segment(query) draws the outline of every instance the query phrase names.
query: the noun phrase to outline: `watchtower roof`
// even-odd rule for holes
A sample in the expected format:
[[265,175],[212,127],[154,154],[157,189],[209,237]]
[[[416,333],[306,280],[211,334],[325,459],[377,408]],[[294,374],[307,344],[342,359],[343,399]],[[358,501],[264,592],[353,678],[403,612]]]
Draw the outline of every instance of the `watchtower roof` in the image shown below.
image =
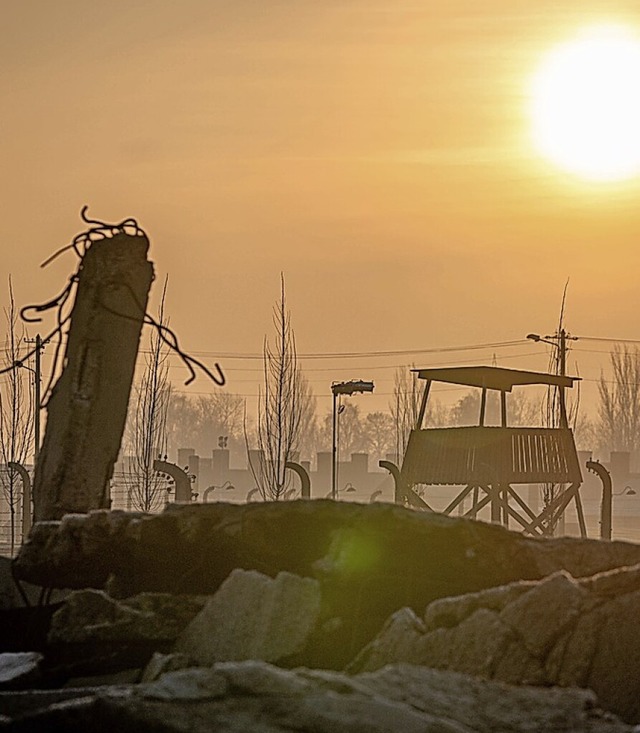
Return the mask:
[[514,386],[527,385],[545,385],[572,388],[574,381],[580,381],[579,377],[564,376],[547,373],[509,369],[501,367],[485,366],[466,366],[462,367],[455,367],[424,369],[413,369],[420,379],[500,391],[505,392],[511,392]]

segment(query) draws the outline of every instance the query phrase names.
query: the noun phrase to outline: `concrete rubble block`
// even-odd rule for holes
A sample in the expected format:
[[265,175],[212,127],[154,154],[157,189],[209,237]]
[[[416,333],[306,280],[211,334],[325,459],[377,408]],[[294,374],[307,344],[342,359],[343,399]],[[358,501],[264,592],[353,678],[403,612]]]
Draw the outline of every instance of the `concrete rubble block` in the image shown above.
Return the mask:
[[48,637],[49,644],[71,644],[99,642],[154,641],[173,641],[202,609],[207,601],[207,596],[174,596],[170,594],[144,593],[125,600],[113,599],[103,591],[88,589],[71,593],[63,605],[53,616]]
[[[495,678],[495,671],[501,660],[509,654],[513,654],[512,648],[517,640],[510,628],[502,622],[497,613],[480,607],[457,626],[447,629],[437,629],[424,636],[416,646],[421,663],[438,668],[452,670],[488,678]],[[541,677],[540,664],[523,650],[525,658],[519,664],[524,667],[523,676],[518,682],[528,684],[540,684],[545,681]]]
[[[13,563],[13,559],[6,556],[0,556],[0,613],[6,611],[24,606],[24,602],[23,597],[14,580],[12,571]],[[29,605],[33,606],[37,604],[41,593],[41,588],[25,583],[21,583],[20,588],[28,600]],[[0,628],[0,638],[2,638],[2,632]]]
[[[592,578],[577,580],[562,571],[537,582],[520,582],[503,589],[493,589],[433,603],[440,609],[427,608],[422,630],[416,622],[406,629],[391,620],[376,639],[366,646],[349,667],[350,671],[371,670],[402,662],[465,673],[515,684],[582,686],[592,689],[606,708],[628,721],[640,721],[640,682],[635,670],[640,651],[640,640],[635,621],[640,613],[640,576],[636,567],[618,569]],[[448,606],[448,614],[442,612],[442,606]],[[442,626],[436,626],[436,619],[441,619]],[[404,633],[406,639],[397,638]],[[457,601],[460,609],[454,610]]]
[[137,683],[141,680],[142,672],[142,668],[134,668],[132,669],[125,669],[108,674],[94,674],[86,676],[72,677],[65,682],[64,688],[78,689],[81,688],[92,688],[106,686],[113,686]]
[[511,666],[500,679],[514,681],[521,684],[541,684],[545,682],[544,673],[538,661],[521,646],[509,627],[501,621],[498,614],[481,606],[454,627],[436,628],[420,634],[417,625],[407,630],[400,625],[388,625],[356,658],[346,669],[350,671],[380,668],[392,660],[447,670],[452,670],[488,678],[496,677],[496,668],[507,660]]
[[42,654],[35,652],[22,652],[8,653],[0,653],[0,690],[4,690],[23,689],[36,682],[40,675],[40,666],[43,659]]
[[436,717],[449,716],[477,733],[487,733],[524,731],[531,732],[611,733],[627,728],[615,716],[603,711],[595,694],[590,690],[574,688],[544,688],[536,686],[517,686],[483,679],[473,676],[410,665],[389,665],[379,671],[357,675],[357,679],[371,689],[390,698],[409,701],[415,710],[428,712]]
[[637,661],[640,657],[640,636],[638,632],[637,621],[640,616],[640,589],[608,600],[599,611],[600,620],[597,637],[597,645],[587,679],[587,685],[605,701],[606,706],[628,721],[640,722],[640,679]]
[[[235,568],[254,570],[274,578],[280,571],[318,579],[322,589],[322,609],[317,631],[310,640],[305,663],[311,666],[341,669],[379,632],[388,616],[405,606],[420,614],[434,600],[478,592],[524,580],[536,580],[564,568],[575,577],[640,563],[640,546],[629,543],[575,539],[528,539],[503,527],[461,518],[425,513],[390,504],[358,504],[316,500],[284,502],[174,506],[157,515],[122,515],[116,522],[118,529],[110,535],[92,515],[47,530],[49,540],[41,546],[43,552],[27,551],[17,559],[20,577],[28,581],[35,578],[52,586],[73,583],[103,588],[107,575],[109,595],[124,598],[146,591],[212,595]],[[98,541],[76,542],[85,523],[87,532]],[[77,547],[92,548],[87,556]],[[93,571],[95,585],[88,581]]]
[[516,632],[526,650],[533,656],[539,659],[544,659],[558,639],[570,629],[588,604],[588,592],[566,572],[559,572],[537,583],[532,584],[527,591],[507,604],[500,613],[500,620]]
[[484,609],[498,613],[510,602],[526,592],[533,585],[534,581],[529,582],[523,581],[521,582],[457,596],[447,597],[436,600],[429,604],[425,610],[422,622],[426,631],[441,628],[454,627],[461,623],[479,609]]
[[365,669],[377,669],[387,663],[387,661],[396,657],[407,663],[413,663],[417,644],[422,641],[425,631],[424,624],[411,608],[404,607],[393,613],[387,621],[380,632],[346,668],[348,672]]
[[587,578],[606,571],[624,567],[640,565],[637,555],[640,544],[621,541],[603,541],[599,539],[584,539],[569,537],[557,538],[521,538],[524,546],[534,545],[535,558],[538,573],[535,577],[539,579],[550,575],[561,569],[566,570],[573,578]]
[[22,546],[14,562],[14,569],[17,577],[42,587],[79,589],[87,587],[100,588],[104,586],[110,575],[121,563],[126,562],[127,549],[125,539],[127,525],[141,515],[119,511],[97,510],[84,514],[67,514],[62,520],[37,522],[32,528],[27,541]]
[[257,572],[238,569],[233,571],[217,592],[177,639],[174,651],[188,655],[198,665],[210,665],[216,662],[252,659],[279,662],[300,653],[304,648],[318,621],[321,604],[320,586],[316,580],[297,576],[287,572],[281,572],[274,579]]
[[208,733],[213,730],[261,733],[288,733],[293,730],[321,733],[466,733],[529,733],[536,731],[566,733],[632,733],[632,727],[598,709],[596,696],[589,690],[515,687],[458,674],[407,665],[391,666],[377,672],[350,677],[340,673],[305,669],[287,670],[254,660],[216,664],[211,668],[187,669],[166,674],[152,683],[84,691],[83,696],[43,707],[34,697],[30,710],[24,702],[18,707],[0,694],[0,712],[11,718],[6,728],[13,733],[41,733],[64,729],[65,733],[118,730],[140,733],[172,732]]
[[191,667],[191,663],[187,655],[175,653],[164,654],[156,651],[151,658],[143,671],[140,682],[151,682],[160,678],[163,674]]
[[[16,559],[16,571],[23,580],[51,587],[103,587],[110,572],[123,597],[144,591],[192,593],[213,593],[232,570],[239,566],[273,575],[282,570],[301,575],[320,575],[336,579],[374,573],[396,578],[392,594],[400,584],[416,587],[416,595],[426,596],[421,578],[430,581],[427,601],[503,584],[519,579],[538,579],[564,568],[574,577],[589,576],[606,570],[640,563],[640,546],[630,543],[565,538],[536,540],[488,523],[420,512],[389,504],[364,505],[319,500],[307,501],[170,506],[159,515],[97,511],[56,522],[37,523]],[[88,582],[92,564],[96,569],[93,582]]]

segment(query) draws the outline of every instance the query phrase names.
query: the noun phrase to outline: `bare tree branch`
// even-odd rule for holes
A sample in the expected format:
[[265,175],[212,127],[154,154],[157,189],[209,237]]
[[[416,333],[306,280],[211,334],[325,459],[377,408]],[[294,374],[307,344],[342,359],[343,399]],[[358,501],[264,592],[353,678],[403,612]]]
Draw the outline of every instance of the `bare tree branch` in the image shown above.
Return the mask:
[[0,474],[4,498],[9,509],[9,539],[10,553],[13,554],[18,537],[18,524],[16,517],[22,499],[22,484],[18,473],[7,465],[11,462],[26,464],[33,446],[34,410],[34,392],[31,385],[33,380],[27,368],[21,368],[28,351],[25,328],[19,323],[19,314],[16,308],[12,280],[10,275],[8,280],[9,304],[4,309],[7,330],[5,340],[3,364],[14,369],[5,370],[0,388],[0,448],[4,469]]
[[637,347],[632,350],[628,347],[615,346],[610,355],[612,379],[609,383],[602,374],[598,384],[599,400],[598,414],[600,447],[612,451],[626,451],[633,452],[640,449],[640,352]]
[[[154,470],[153,463],[155,459],[166,452],[167,439],[166,434],[166,426],[170,395],[168,350],[158,330],[154,328],[149,337],[150,352],[146,359],[145,369],[139,386],[134,388],[132,401],[133,411],[130,415],[128,435],[128,452],[130,457],[125,469],[125,481],[131,508],[146,512],[158,511],[166,500],[166,480]],[[158,322],[165,327],[167,323],[164,311],[168,278],[165,278],[158,314]]]
[[298,367],[295,338],[286,304],[284,275],[281,275],[281,295],[273,310],[273,323],[275,331],[275,338],[273,344],[265,337],[263,349],[263,387],[260,391],[258,400],[257,445],[261,458],[256,459],[249,450],[249,464],[258,489],[264,500],[278,500],[283,498],[289,483],[289,478],[286,472],[286,463],[294,459],[299,448],[302,428],[311,421],[306,412],[312,404],[308,386]]

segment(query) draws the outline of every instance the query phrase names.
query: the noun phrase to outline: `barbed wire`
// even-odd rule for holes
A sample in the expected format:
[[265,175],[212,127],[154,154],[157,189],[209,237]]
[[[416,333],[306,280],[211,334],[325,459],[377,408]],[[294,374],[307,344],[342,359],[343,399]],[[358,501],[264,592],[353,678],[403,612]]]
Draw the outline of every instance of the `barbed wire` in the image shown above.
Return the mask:
[[[43,303],[24,306],[20,311],[20,318],[27,323],[43,322],[42,314],[52,310],[56,311],[56,326],[42,340],[42,346],[58,336],[49,380],[43,394],[42,406],[46,406],[51,396],[53,383],[60,364],[62,345],[67,334],[71,313],[65,313],[65,307],[71,299],[76,288],[85,255],[93,242],[121,235],[147,237],[134,218],[129,217],[116,224],[110,224],[87,216],[88,206],[84,205],[81,210],[80,218],[91,227],[76,235],[71,242],[55,252],[42,263],[40,267],[45,268],[61,255],[70,250],[74,251],[79,261],[76,270],[70,277],[64,289],[55,297]],[[215,374],[199,360],[191,356],[180,347],[177,335],[167,325],[157,322],[138,301],[130,284],[124,283],[142,314],[142,323],[156,329],[159,337],[167,346],[179,356],[189,371],[189,377],[183,384],[187,385],[196,379],[196,368],[200,370],[218,386],[225,386],[226,379],[222,370],[218,363],[214,364]],[[36,345],[19,360],[0,370],[0,375],[13,371],[23,366],[24,362],[31,358],[39,347]],[[100,303],[101,307],[117,316],[136,321],[140,319],[126,314],[118,313],[107,307],[104,303]]]

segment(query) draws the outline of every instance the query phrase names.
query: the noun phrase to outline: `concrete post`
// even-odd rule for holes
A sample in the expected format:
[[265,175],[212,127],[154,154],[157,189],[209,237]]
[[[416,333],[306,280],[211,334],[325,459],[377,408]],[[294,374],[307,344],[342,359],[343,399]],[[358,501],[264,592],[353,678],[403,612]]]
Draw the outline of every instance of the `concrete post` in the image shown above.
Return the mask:
[[149,241],[142,233],[130,235],[121,230],[115,236],[91,242],[84,254],[78,280],[75,302],[72,310],[62,373],[54,387],[48,404],[46,429],[35,472],[33,495],[36,520],[60,519],[64,514],[109,507],[109,486],[123,433],[148,294],[153,277],[153,267],[147,258]]

